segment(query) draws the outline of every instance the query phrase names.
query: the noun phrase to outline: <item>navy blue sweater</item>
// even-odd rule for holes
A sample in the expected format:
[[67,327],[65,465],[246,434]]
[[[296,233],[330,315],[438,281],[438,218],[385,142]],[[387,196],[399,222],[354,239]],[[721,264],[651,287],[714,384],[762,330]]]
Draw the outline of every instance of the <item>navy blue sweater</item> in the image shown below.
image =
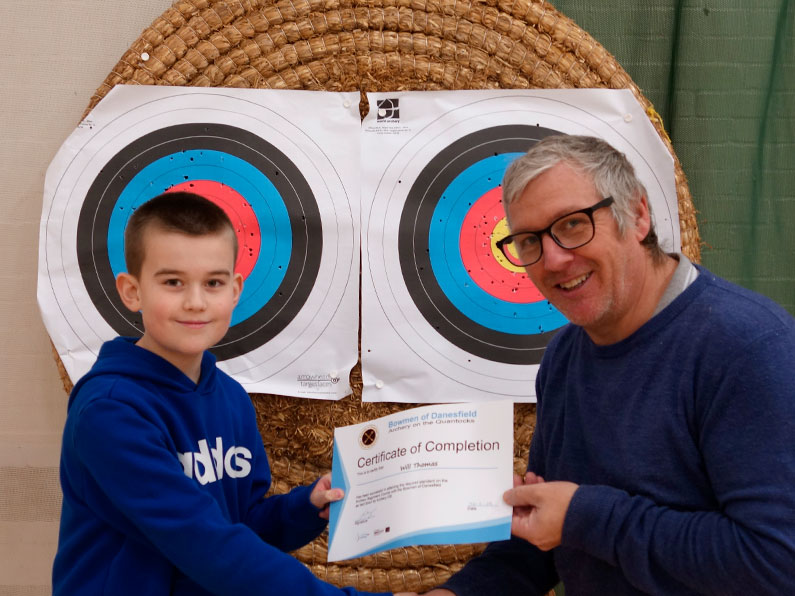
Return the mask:
[[324,595],[357,594],[351,587],[341,590],[318,580],[300,562],[285,552],[309,542],[326,527],[309,499],[310,487],[300,487],[287,494],[263,498],[271,483],[270,470],[250,399],[239,383],[216,368],[213,355],[204,354],[198,386],[163,358],[134,345],[134,339],[119,338],[103,345],[94,368],[76,384],[70,398],[61,456],[63,503],[59,543],[53,570],[54,596],[129,595]]
[[531,445],[529,469],[549,480],[566,480],[580,484],[565,518],[561,546],[546,554],[519,538],[491,545],[444,586],[461,596],[542,594],[562,579],[568,596],[583,594],[709,594],[749,596],[795,594],[795,322],[788,313],[767,299],[729,283],[700,268],[698,279],[668,306],[627,339],[609,346],[596,346],[579,326],[567,325],[548,346],[537,380],[538,422]]

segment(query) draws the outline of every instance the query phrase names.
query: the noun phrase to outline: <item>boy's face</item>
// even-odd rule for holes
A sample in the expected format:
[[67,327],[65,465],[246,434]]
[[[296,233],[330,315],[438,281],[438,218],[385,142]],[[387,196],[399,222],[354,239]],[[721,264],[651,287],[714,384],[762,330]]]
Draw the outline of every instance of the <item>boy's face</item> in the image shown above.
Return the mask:
[[231,231],[224,231],[217,234],[194,236],[152,228],[143,233],[144,257],[139,277],[135,277],[127,273],[120,274],[117,279],[117,288],[124,303],[131,311],[142,311],[144,335],[136,344],[159,355],[176,366],[194,380],[198,380],[203,352],[220,341],[228,329],[233,309],[238,301],[243,284],[242,275],[233,273],[235,260]]

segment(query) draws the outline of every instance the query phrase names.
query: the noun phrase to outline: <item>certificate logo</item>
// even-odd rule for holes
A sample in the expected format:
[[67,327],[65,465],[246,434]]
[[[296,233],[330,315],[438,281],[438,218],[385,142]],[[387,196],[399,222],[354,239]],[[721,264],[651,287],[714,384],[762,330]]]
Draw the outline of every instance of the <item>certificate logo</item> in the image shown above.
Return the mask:
[[377,442],[378,438],[378,430],[376,426],[370,425],[363,429],[359,438],[359,442],[361,446],[366,449],[370,448]]

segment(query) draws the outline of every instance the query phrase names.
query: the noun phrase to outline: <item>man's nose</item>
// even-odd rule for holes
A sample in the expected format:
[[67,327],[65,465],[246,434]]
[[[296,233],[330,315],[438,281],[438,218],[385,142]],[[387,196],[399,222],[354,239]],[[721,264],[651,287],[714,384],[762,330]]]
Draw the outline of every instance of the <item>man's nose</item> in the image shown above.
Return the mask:
[[571,250],[563,248],[556,243],[548,232],[542,238],[543,253],[541,259],[544,268],[551,271],[557,271],[563,269],[570,263],[573,258],[573,254]]

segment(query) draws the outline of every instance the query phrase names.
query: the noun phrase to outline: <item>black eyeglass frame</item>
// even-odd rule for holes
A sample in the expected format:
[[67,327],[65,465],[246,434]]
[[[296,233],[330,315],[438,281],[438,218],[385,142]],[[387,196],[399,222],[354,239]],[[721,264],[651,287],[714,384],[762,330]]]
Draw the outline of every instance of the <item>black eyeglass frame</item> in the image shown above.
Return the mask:
[[[565,214],[557,218],[548,226],[542,230],[532,231],[529,230],[521,231],[511,234],[499,240],[495,243],[509,262],[516,266],[523,267],[532,265],[539,261],[543,255],[543,235],[548,234],[557,245],[567,250],[572,250],[584,246],[593,240],[595,236],[595,223],[593,217],[593,213],[598,210],[613,204],[615,200],[611,197],[607,197],[590,207]],[[561,220],[580,213],[587,215],[591,223],[593,232],[589,239],[582,243],[572,246],[565,246],[551,231],[554,226]],[[515,237],[532,234],[538,237],[539,241],[539,252],[538,256],[535,260],[525,263],[515,263],[512,257],[508,252],[506,245],[511,243]]]

